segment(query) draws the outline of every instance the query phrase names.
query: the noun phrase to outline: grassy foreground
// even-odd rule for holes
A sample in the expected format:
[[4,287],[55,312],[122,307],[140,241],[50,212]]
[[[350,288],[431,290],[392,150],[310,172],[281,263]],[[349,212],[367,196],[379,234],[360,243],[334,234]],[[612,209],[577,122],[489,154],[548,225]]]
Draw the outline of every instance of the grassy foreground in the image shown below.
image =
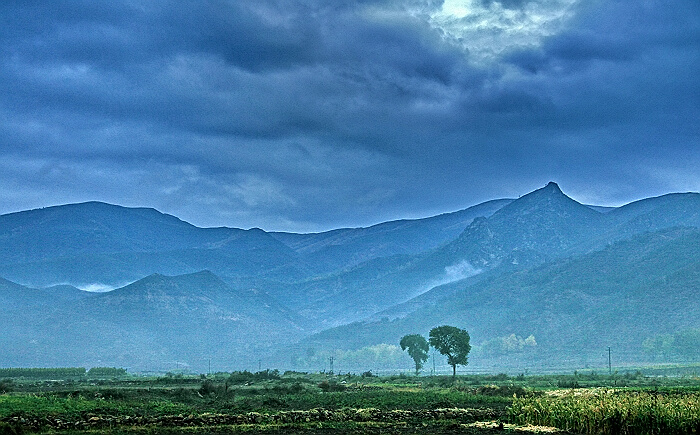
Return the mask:
[[599,434],[679,434],[700,432],[700,381],[695,378],[648,378],[638,374],[631,376],[505,376],[412,377],[402,376],[387,377],[265,372],[222,373],[208,376],[125,377],[48,380],[20,378],[0,380],[0,435],[30,433],[89,434],[107,433],[126,434],[311,433],[397,433],[477,434],[498,433],[547,432]]
[[544,397],[515,398],[509,412],[510,420],[519,423],[539,424],[556,427],[576,433],[595,434],[683,434],[700,433],[700,393],[684,390],[650,391],[632,391],[600,389],[598,390],[574,390],[560,394],[549,394]]

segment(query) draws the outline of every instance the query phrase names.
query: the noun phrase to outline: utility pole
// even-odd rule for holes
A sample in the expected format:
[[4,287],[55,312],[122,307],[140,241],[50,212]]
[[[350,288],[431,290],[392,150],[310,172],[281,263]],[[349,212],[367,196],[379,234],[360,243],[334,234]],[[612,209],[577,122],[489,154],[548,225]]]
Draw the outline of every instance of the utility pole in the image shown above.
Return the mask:
[[333,374],[333,368],[334,358],[332,355],[330,358],[329,356],[330,369],[330,373]]
[[611,349],[612,348],[608,347],[608,358],[609,374],[612,374],[611,363]]
[[257,370],[261,371],[261,361],[259,358],[258,364],[259,362],[258,366],[259,364],[259,369]]
[[436,375],[435,357],[435,353],[433,352],[432,352],[432,356],[433,370],[433,375]]
[[208,361],[208,374],[211,375],[211,358],[209,358]]

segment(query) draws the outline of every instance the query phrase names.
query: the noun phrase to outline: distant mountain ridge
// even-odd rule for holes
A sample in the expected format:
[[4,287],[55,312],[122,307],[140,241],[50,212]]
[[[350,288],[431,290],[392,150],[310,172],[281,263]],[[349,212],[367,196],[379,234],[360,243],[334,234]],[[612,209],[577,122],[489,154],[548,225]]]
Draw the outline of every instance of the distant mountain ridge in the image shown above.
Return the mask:
[[351,267],[371,259],[396,255],[408,255],[429,250],[451,241],[465,229],[475,218],[490,216],[504,206],[512,202],[512,199],[500,199],[485,202],[456,212],[442,214],[429,218],[391,221],[364,228],[347,228],[312,234],[270,233],[275,237],[313,262],[327,263],[328,270]]
[[[32,309],[35,305],[27,305],[22,309],[0,311],[0,322],[4,327],[0,345],[3,349],[2,365],[16,366],[45,364],[112,365],[149,369],[158,368],[169,361],[183,361],[202,367],[211,358],[219,365],[233,361],[252,363],[258,354],[268,353],[271,344],[297,340],[304,335],[304,328],[294,313],[268,303],[263,293],[234,290],[208,270],[196,273],[172,277],[155,274],[110,292],[95,294],[90,298],[70,301],[55,299],[49,308],[39,312]],[[15,285],[12,290],[18,298],[26,298],[28,293],[42,291]],[[5,295],[0,282],[0,295]]]
[[488,215],[510,200],[497,200],[457,212],[419,220],[389,222],[368,228],[338,230],[316,234],[267,233],[261,229],[199,228],[172,216],[147,208],[129,208],[97,202],[64,205],[0,215],[0,276],[33,286],[44,286],[67,282],[77,285],[96,283],[118,286],[153,273],[176,275],[209,269],[220,275],[237,278],[262,276],[280,280],[300,280],[354,265],[373,258],[402,253],[414,254],[433,247],[457,234],[476,216]]
[[[696,301],[700,263],[700,193],[670,194],[638,201],[612,209],[581,204],[564,194],[554,182],[518,198],[490,201],[463,210],[423,219],[392,221],[365,228],[348,228],[313,234],[269,233],[259,229],[200,228],[152,209],[134,209],[93,202],[0,215],[0,326],[3,330],[0,347],[12,350],[0,359],[0,365],[55,364],[106,364],[149,368],[177,360],[198,368],[209,356],[232,368],[254,363],[263,355],[280,365],[289,364],[291,356],[309,349],[349,349],[376,344],[396,342],[397,334],[428,331],[429,327],[447,323],[469,328],[476,345],[503,334],[536,334],[543,353],[531,352],[525,361],[539,365],[546,352],[560,352],[559,364],[587,364],[594,354],[576,356],[570,343],[586,348],[608,341],[625,352],[630,361],[641,357],[637,336],[700,324],[700,309]],[[119,287],[103,294],[85,292],[66,284]],[[619,337],[605,333],[604,327],[621,333]]]
[[173,274],[191,273],[204,269],[209,265],[227,274],[255,274],[301,261],[296,253],[260,229],[245,230],[229,228],[198,228],[173,216],[161,213],[153,209],[121,207],[97,202],[89,202],[9,214],[0,216],[0,276],[37,286],[68,282],[78,285],[88,283],[117,284],[136,280],[146,275],[158,272]]
[[[518,268],[535,266],[544,262],[575,253],[596,234],[603,233],[611,220],[607,217],[610,212],[603,214],[568,197],[552,182],[542,188],[509,202],[487,217],[477,217],[451,242],[419,255],[386,258],[364,263],[345,273],[310,282],[298,290],[297,294],[316,294],[315,299],[299,309],[309,317],[319,317],[324,327],[339,325],[362,319],[408,300],[435,287],[473,277],[485,271],[500,267]],[[599,248],[609,242],[605,239],[589,249]]]

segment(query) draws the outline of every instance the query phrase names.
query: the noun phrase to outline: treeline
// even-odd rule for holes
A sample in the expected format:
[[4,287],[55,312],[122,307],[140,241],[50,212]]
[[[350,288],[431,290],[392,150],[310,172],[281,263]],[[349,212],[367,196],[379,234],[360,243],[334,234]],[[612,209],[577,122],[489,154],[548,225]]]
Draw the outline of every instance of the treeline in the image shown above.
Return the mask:
[[68,367],[66,368],[0,368],[0,378],[20,378],[43,379],[67,379],[87,377],[114,377],[125,376],[127,373],[126,369],[110,367],[94,367],[88,370],[82,367]]
[[511,334],[507,336],[497,337],[485,341],[479,346],[475,348],[477,352],[485,356],[501,356],[521,353],[534,350],[536,349],[537,345],[534,335],[531,335],[526,338],[524,338],[515,334]]
[[323,350],[317,351],[312,348],[307,349],[305,355],[301,356],[296,355],[292,359],[292,364],[295,370],[320,371],[330,368],[329,359],[333,358],[335,364],[334,368],[335,372],[361,371],[383,369],[405,369],[411,362],[407,355],[403,352],[399,346],[387,344],[378,344],[354,350]]
[[107,367],[93,367],[87,371],[87,377],[119,377],[127,375],[127,370],[123,368]]

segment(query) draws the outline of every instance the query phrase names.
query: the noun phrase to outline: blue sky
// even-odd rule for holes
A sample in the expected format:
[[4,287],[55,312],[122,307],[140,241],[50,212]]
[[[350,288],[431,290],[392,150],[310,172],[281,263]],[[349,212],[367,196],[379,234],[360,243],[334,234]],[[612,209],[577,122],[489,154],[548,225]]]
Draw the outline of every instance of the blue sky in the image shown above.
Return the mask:
[[693,0],[662,1],[490,0],[403,1],[370,0],[152,1],[13,1],[0,4],[0,213],[92,199],[129,206],[154,207],[201,226],[260,227],[269,230],[314,231],[452,211],[493,198],[516,197],[555,180],[567,194],[580,201],[612,206],[670,191],[700,191],[700,2]]

